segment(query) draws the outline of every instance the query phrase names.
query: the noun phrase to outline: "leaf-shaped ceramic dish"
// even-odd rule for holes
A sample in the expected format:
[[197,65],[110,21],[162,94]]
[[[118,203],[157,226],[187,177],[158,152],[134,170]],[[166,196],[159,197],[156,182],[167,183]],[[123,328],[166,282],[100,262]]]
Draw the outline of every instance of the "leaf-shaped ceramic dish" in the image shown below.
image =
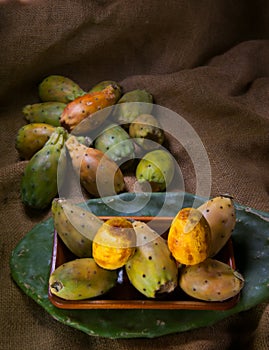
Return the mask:
[[[92,335],[114,338],[155,337],[211,325],[233,314],[250,309],[260,303],[269,301],[269,213],[262,212],[236,204],[236,211],[237,219],[236,228],[233,233],[233,245],[237,268],[245,278],[245,285],[241,293],[240,299],[236,306],[226,311],[204,310],[162,310],[118,309],[68,310],[55,307],[48,299],[48,280],[50,272],[54,230],[51,218],[35,226],[18,244],[13,250],[10,263],[12,277],[25,294],[31,297],[58,321]],[[128,214],[134,216],[157,216],[166,201],[165,209],[162,214],[169,216],[175,215],[182,206],[192,206],[194,200],[198,206],[207,199],[197,197],[187,193],[164,193],[140,194],[127,193],[117,196],[90,200],[88,204],[91,210],[98,216],[124,215],[124,211],[116,213],[107,203],[114,203],[132,201],[135,195],[137,199],[137,207],[147,196],[147,203],[143,208]]]

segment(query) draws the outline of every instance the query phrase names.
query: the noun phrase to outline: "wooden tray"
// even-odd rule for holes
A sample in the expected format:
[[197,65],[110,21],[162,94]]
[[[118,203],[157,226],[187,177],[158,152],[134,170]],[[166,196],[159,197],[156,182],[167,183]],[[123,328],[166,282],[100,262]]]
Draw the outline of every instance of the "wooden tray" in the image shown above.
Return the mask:
[[[58,308],[67,309],[167,309],[212,310],[226,310],[235,306],[238,302],[240,297],[240,293],[230,299],[220,302],[213,302],[203,301],[189,297],[178,286],[172,293],[166,294],[156,299],[151,299],[147,298],[134,288],[130,283],[125,272],[124,267],[118,271],[118,284],[103,296],[90,299],[75,301],[65,300],[52,294],[49,287],[48,292],[48,297],[51,303]],[[57,268],[57,267],[66,262],[77,258],[68,250],[55,230],[54,237],[52,257],[50,274]],[[146,223],[165,238],[166,238],[173,217],[130,217],[126,216],[126,219],[142,221]],[[234,269],[236,268],[232,241],[231,238],[215,258],[229,265]],[[112,217],[104,216],[98,216],[104,221]]]

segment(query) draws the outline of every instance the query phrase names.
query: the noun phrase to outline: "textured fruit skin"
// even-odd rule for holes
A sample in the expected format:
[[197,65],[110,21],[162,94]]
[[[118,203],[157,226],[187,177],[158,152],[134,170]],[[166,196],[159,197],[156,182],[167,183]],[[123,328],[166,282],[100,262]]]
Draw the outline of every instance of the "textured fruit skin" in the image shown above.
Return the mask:
[[68,103],[76,98],[85,94],[85,92],[81,89],[79,85],[69,78],[64,76],[58,75],[50,75],[42,80],[38,87],[39,96],[42,102],[57,102]]
[[165,150],[154,150],[156,151],[151,151],[145,154],[141,160],[140,160],[136,169],[136,177],[138,182],[142,183],[148,181],[152,187],[152,191],[156,192],[165,190],[171,182],[173,178],[175,170],[175,167],[172,156]]
[[54,270],[49,279],[49,284],[51,293],[66,300],[81,300],[95,297],[105,293],[115,286],[117,279],[117,273],[114,271],[110,271],[103,269],[97,265],[93,258],[79,258],[65,263]]
[[138,116],[141,114],[147,113],[147,114],[151,113],[153,106],[153,97],[148,91],[140,89],[136,89],[125,93],[118,101],[113,113],[113,117],[116,122],[121,125],[121,124],[128,128],[130,123]]
[[104,153],[96,149],[82,145],[77,140],[75,136],[71,136],[66,142],[65,144],[71,158],[72,164],[75,171],[79,175],[82,186],[92,195],[98,197],[101,195],[106,196],[121,192],[125,187],[124,178],[120,169],[116,163],[105,155]]
[[125,267],[127,275],[132,285],[145,296],[151,298],[155,298],[162,293],[168,293],[173,291],[176,287],[178,283],[178,270],[176,262],[171,255],[167,245],[166,241],[147,225],[144,222],[136,221],[132,223],[137,235],[137,248],[132,258],[127,263]]
[[119,98],[120,92],[118,89],[118,85],[109,85],[104,89],[100,91],[89,93],[75,99],[72,102],[68,103],[61,116],[60,121],[61,125],[67,129],[68,131],[72,131],[75,127],[79,125],[82,120],[88,119],[87,126],[87,131],[94,130],[104,122],[107,117],[108,117],[109,113],[99,113],[95,115],[93,114],[97,112],[115,104]]
[[31,123],[46,123],[56,127],[61,125],[60,124],[60,117],[63,111],[66,106],[66,103],[58,102],[42,102],[44,103],[29,104],[25,106],[22,110],[23,113],[26,120]]
[[51,125],[43,123],[31,123],[21,127],[18,131],[15,141],[15,147],[17,150],[21,159],[29,160],[35,153],[41,149],[48,140],[51,135],[55,130],[55,127]]
[[104,89],[110,85],[112,85],[117,86],[119,91],[121,92],[122,90],[121,86],[115,81],[109,80],[105,80],[107,81],[102,81],[93,86],[89,91],[89,93],[102,91]]
[[238,294],[244,285],[244,278],[240,273],[234,270],[229,265],[211,258],[209,258],[204,261],[196,265],[182,267],[180,271],[179,285],[185,293],[195,298],[206,301],[224,301]]
[[61,127],[57,127],[48,140],[42,149],[37,152],[30,160],[26,166],[21,183],[21,197],[24,204],[35,209],[42,209],[46,208],[57,194],[58,191],[57,186],[57,169],[60,155],[66,139],[67,137],[67,132]]
[[180,264],[191,265],[198,264],[208,258],[211,244],[211,233],[209,225],[201,213],[201,212],[193,208],[182,208],[174,218],[171,224],[168,235],[168,240],[167,240],[169,249],[174,257]]
[[130,125],[129,129],[129,133],[131,137],[136,139],[136,143],[146,150],[152,150],[157,148],[158,144],[162,144],[164,141],[164,132],[160,124],[156,118],[152,115],[148,114],[142,114],[135,118]]
[[219,196],[209,200],[197,208],[204,216],[208,222],[211,229],[212,240],[210,252],[210,256],[212,257],[218,253],[222,247],[226,244],[228,240],[231,236],[236,223],[236,216],[235,209],[232,198],[223,196]]
[[93,257],[97,264],[103,268],[113,270],[123,267],[133,254],[135,250],[136,242],[136,234],[130,221],[122,217],[115,217],[104,222],[97,232],[94,238],[93,245]]
[[52,202],[51,211],[55,230],[69,250],[78,257],[92,257],[92,240],[96,233],[103,223],[100,219],[91,212],[74,204],[69,200],[62,198],[55,198]]
[[120,126],[116,124],[110,124],[95,140],[95,148],[98,149],[104,153],[115,162],[123,162],[126,160],[133,159],[135,156],[135,152],[134,145],[128,133]]

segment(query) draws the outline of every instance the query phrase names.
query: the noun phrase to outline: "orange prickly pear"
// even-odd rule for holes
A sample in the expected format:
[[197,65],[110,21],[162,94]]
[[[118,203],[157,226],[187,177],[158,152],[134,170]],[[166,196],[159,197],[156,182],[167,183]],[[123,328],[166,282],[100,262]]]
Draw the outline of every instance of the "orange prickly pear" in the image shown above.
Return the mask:
[[72,131],[82,120],[88,118],[87,131],[95,129],[102,124],[107,117],[108,117],[109,113],[100,113],[94,116],[94,113],[107,107],[114,105],[120,97],[120,91],[118,85],[108,85],[107,87],[100,91],[89,93],[77,98],[71,102],[67,104],[67,105],[62,114],[60,120],[61,125],[65,127],[68,131]]

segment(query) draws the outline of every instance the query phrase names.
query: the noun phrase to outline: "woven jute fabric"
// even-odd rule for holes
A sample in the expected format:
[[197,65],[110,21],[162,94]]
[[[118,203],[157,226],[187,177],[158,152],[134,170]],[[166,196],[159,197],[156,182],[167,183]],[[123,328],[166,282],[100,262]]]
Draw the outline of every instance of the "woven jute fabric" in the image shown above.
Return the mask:
[[[17,287],[10,277],[9,260],[12,249],[34,225],[50,216],[49,210],[36,215],[24,209],[20,197],[20,181],[26,162],[19,159],[15,146],[15,139],[18,129],[26,123],[21,112],[23,105],[38,102],[37,85],[45,77],[52,74],[63,75],[75,80],[85,91],[101,80],[114,80],[119,82],[125,91],[139,88],[149,90],[154,97],[155,103],[168,108],[182,116],[194,129],[199,136],[206,150],[211,166],[211,196],[229,192],[238,203],[269,212],[269,39],[269,2],[261,0],[256,1],[208,0],[203,1],[181,0],[169,1],[149,0],[145,1],[103,0],[85,1],[55,0],[1,0],[0,5],[1,47],[0,84],[0,134],[1,165],[0,169],[1,271],[0,326],[1,332],[0,349],[30,350],[65,349],[170,349],[259,349],[264,350],[269,348],[269,308],[267,304],[261,304],[252,309],[230,317],[212,326],[152,339],[110,339],[90,336],[58,322]],[[171,147],[178,158],[184,177],[185,191],[195,193],[196,175],[190,160],[171,141]]]

